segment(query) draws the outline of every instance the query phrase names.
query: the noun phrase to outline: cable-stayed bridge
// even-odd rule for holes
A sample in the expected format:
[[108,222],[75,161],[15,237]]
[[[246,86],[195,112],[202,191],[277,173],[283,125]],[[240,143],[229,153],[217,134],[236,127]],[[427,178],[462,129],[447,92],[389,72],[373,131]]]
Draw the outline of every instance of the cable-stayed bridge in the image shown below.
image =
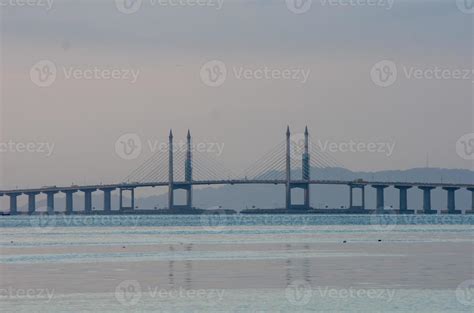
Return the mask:
[[[431,206],[431,191],[436,188],[443,188],[447,193],[447,213],[452,214],[462,213],[455,206],[455,191],[464,188],[472,192],[472,207],[468,213],[474,213],[474,184],[370,181],[358,180],[353,181],[341,180],[319,180],[312,175],[312,169],[344,167],[330,155],[311,144],[311,138],[306,126],[304,133],[292,137],[288,126],[285,139],[240,174],[227,169],[216,157],[209,153],[197,151],[193,145],[191,135],[188,130],[185,148],[175,146],[173,134],[171,130],[166,150],[159,150],[127,176],[121,183],[104,185],[70,186],[55,186],[36,188],[8,190],[0,190],[0,197],[5,196],[10,198],[9,214],[18,214],[18,197],[24,195],[28,196],[28,214],[36,213],[36,195],[47,194],[47,214],[55,214],[55,195],[63,192],[66,196],[66,215],[78,212],[88,214],[98,214],[92,208],[92,194],[100,190],[103,194],[103,209],[100,213],[112,213],[117,211],[112,209],[111,202],[112,192],[118,190],[120,198],[119,212],[135,213],[135,192],[137,188],[167,186],[168,190],[168,209],[176,211],[186,211],[193,210],[193,187],[203,185],[238,185],[249,184],[285,185],[285,212],[318,212],[310,206],[310,185],[347,185],[349,189],[350,207],[347,213],[367,213],[365,199],[365,188],[369,186],[376,189],[375,213],[385,213],[384,189],[391,186],[399,190],[399,209],[396,213],[405,214],[415,213],[409,210],[407,192],[410,188],[417,187],[423,191],[423,213],[428,214],[436,213]],[[74,210],[73,195],[77,192],[85,193],[84,210]],[[292,189],[301,189],[304,193],[304,200],[302,204],[293,204],[292,199]],[[184,204],[178,205],[174,202],[176,190],[185,190],[186,200]],[[353,202],[353,189],[360,189],[362,201],[357,207]],[[124,204],[124,194],[128,194],[131,200],[130,207]]]

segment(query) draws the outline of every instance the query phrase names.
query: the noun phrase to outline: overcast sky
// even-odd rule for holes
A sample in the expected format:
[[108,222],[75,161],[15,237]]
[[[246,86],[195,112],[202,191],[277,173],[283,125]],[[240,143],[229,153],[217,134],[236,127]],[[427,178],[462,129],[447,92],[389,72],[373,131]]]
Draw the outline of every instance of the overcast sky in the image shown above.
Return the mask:
[[[409,1],[381,2],[382,8],[365,5],[330,5],[321,0],[314,0],[309,8],[304,1],[300,10],[289,0],[242,1],[202,2],[208,5],[170,7],[171,2],[143,0],[140,7],[131,6],[127,12],[120,1],[54,1],[50,10],[47,6],[17,7],[15,0],[0,0],[2,13],[0,143],[1,187],[55,185],[78,183],[118,182],[151,154],[149,142],[166,142],[169,129],[173,128],[177,140],[185,139],[187,128],[191,129],[195,143],[211,143],[224,146],[214,155],[227,167],[238,172],[283,140],[287,124],[298,134],[308,124],[313,142],[351,170],[405,169],[429,165],[435,167],[473,169],[473,161],[459,150],[459,139],[466,134],[465,142],[472,138],[474,118],[472,84],[473,31],[472,14],[462,12],[455,1]],[[142,152],[129,160],[117,152],[116,141],[124,134],[135,134],[142,142]],[[38,70],[56,68],[53,82],[45,76],[40,80]],[[223,65],[227,73],[225,80],[211,81],[212,75],[222,74]],[[397,70],[396,80],[385,75],[392,64]],[[390,61],[377,68],[373,66],[384,60]],[[444,71],[444,76],[437,80],[436,72]],[[357,151],[346,151],[352,142]],[[368,151],[372,143],[381,149]],[[30,153],[20,144],[29,144]]]

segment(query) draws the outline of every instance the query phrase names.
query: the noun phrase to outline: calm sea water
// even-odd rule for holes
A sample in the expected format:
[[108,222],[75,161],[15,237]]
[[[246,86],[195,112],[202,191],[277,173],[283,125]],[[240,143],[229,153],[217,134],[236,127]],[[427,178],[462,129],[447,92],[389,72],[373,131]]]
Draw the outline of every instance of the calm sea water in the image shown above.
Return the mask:
[[128,215],[124,216],[13,216],[0,218],[0,311],[5,312],[303,312],[472,312],[474,307],[473,254],[473,215],[419,215],[404,216],[388,215],[251,215],[151,216]]

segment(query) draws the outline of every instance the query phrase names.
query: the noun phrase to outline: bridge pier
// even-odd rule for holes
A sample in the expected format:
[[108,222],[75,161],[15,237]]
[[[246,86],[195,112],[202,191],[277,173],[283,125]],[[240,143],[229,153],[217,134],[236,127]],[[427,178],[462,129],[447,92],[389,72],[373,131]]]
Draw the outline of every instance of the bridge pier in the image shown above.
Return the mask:
[[86,214],[88,214],[92,213],[92,193],[96,191],[96,189],[82,189],[84,190],[79,190],[84,193],[85,200],[84,205],[84,210]]
[[442,213],[453,214],[462,214],[462,211],[458,210],[456,210],[455,199],[455,192],[460,188],[456,187],[442,187],[444,188],[442,189],[447,191],[447,211],[442,211]]
[[169,178],[168,185],[168,209],[170,210],[174,208],[174,169],[173,164],[174,166],[173,160],[174,162],[173,155],[173,136],[172,131],[171,129],[169,134],[168,157],[168,167],[169,171],[168,174]]
[[408,189],[412,188],[412,186],[402,185],[395,185],[394,187],[399,190],[399,214],[413,214],[416,212],[413,210],[409,210],[408,207],[408,200],[407,193]]
[[55,202],[54,195],[58,193],[58,191],[43,191],[47,196],[47,213],[53,215],[51,214],[55,214],[54,209],[55,211]]
[[[304,152],[302,156],[302,181],[298,182],[292,182],[291,177],[291,139],[290,141],[291,135],[290,130],[288,125],[286,135],[286,180],[285,185],[286,189],[285,206],[286,210],[311,210],[310,199],[310,165],[309,142],[309,134],[306,126],[305,131]],[[304,200],[302,205],[293,205],[292,200],[291,193],[292,189],[303,189],[304,193]]]
[[192,152],[191,137],[190,130],[188,130],[187,137],[187,149],[186,153],[185,170],[185,180],[188,185],[187,184],[186,193],[186,206],[189,210],[193,208],[192,196],[192,192],[193,184],[192,186],[193,175],[192,156]]
[[[119,191],[119,201],[120,211],[133,211],[135,206],[135,191],[134,193],[135,188],[131,187],[126,187],[128,188],[120,188]],[[123,192],[126,191],[130,191],[131,193],[131,207],[125,207],[123,204]]]
[[73,195],[78,191],[76,190],[64,190],[63,193],[65,193],[66,197],[66,214],[73,214]]
[[[363,185],[359,185],[349,184],[349,209],[351,210],[364,211],[365,209],[365,186]],[[353,195],[354,189],[360,189],[361,191],[361,205],[359,206],[354,206]]]
[[114,188],[104,188],[100,189],[103,193],[104,204],[103,208],[104,212],[108,212],[107,213],[111,212],[112,209],[111,204],[111,193],[116,189]]
[[6,195],[10,197],[10,214],[13,215],[19,214],[18,213],[18,209],[17,198],[22,194],[20,193],[9,193]]
[[466,210],[465,213],[468,214],[474,214],[474,188],[466,188],[467,190],[471,192],[471,208],[470,210]]
[[40,193],[38,192],[26,192],[28,193],[24,193],[28,196],[28,214],[34,214],[36,210],[36,196]]
[[376,213],[379,214],[383,214],[384,212],[384,208],[385,204],[384,203],[384,189],[388,187],[388,185],[372,185],[372,187],[376,189]]
[[435,189],[435,187],[429,186],[420,186],[419,189],[423,191],[423,214],[435,214],[438,212],[434,210],[432,210],[431,205],[431,190]]

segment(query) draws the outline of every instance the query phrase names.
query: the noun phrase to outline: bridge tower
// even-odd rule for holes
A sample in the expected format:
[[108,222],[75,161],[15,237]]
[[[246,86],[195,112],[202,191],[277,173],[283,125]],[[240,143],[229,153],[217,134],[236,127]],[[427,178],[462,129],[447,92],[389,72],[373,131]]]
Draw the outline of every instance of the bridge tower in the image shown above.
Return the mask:
[[168,185],[169,189],[168,194],[168,208],[173,210],[174,206],[174,189],[173,176],[174,172],[173,165],[173,135],[172,130],[170,130],[169,137],[169,141],[168,150],[169,148],[168,167],[169,171],[168,178]]
[[188,183],[188,187],[186,190],[186,205],[188,208],[192,208],[192,181],[193,179],[192,154],[191,135],[189,130],[188,129],[187,138],[187,149],[186,153],[185,170],[185,182]]
[[[173,160],[174,156],[173,145],[173,135],[170,129],[169,142],[169,180],[168,185],[169,189],[168,198],[168,209],[192,209],[193,206],[192,201],[192,185],[193,177],[192,156],[192,152],[191,135],[189,129],[187,135],[187,139],[185,165],[185,182],[174,182],[174,164]],[[174,200],[174,190],[186,190],[186,201],[185,205],[175,205]]]
[[304,190],[304,205],[306,209],[310,209],[310,183],[309,185],[310,177],[310,164],[309,143],[309,134],[307,126],[306,125],[304,134],[305,138],[304,147],[304,152],[302,158],[302,177],[304,182],[305,180],[306,184]]
[[291,135],[289,126],[287,127],[286,138],[286,208],[287,210],[291,209],[291,161],[291,157],[290,153],[291,145],[290,137]]
[[[304,139],[304,151],[302,157],[302,180],[296,182],[291,180],[291,157],[290,153],[291,145],[291,139],[290,141],[291,134],[288,126],[286,136],[286,209],[289,210],[295,209],[299,209],[310,210],[310,165],[309,142],[309,136],[308,127],[305,128]],[[291,190],[298,188],[304,190],[304,201],[303,205],[293,205],[291,198]]]

